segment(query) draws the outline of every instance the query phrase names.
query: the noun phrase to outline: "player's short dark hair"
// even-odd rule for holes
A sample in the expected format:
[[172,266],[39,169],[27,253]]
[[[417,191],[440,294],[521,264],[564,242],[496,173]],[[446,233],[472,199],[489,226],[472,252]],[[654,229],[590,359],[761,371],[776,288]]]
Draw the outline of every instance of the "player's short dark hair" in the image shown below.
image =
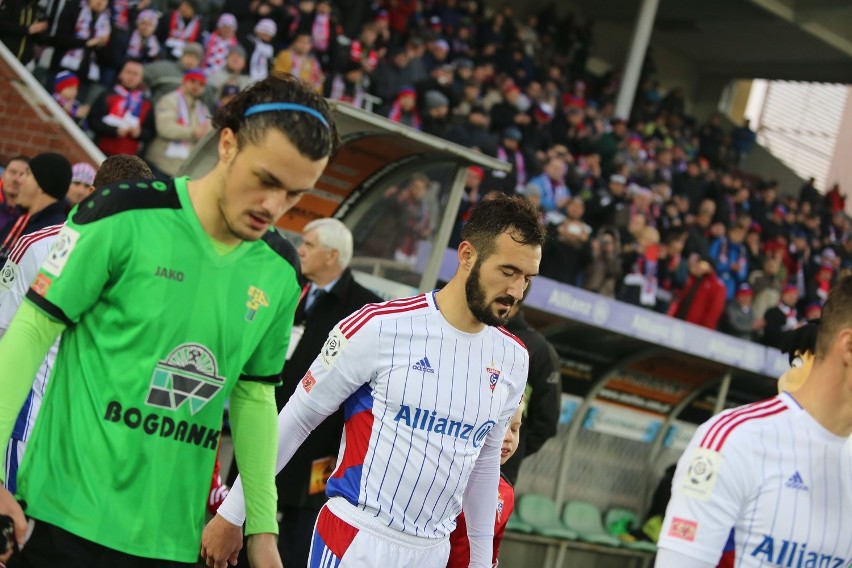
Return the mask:
[[[327,101],[303,81],[291,76],[283,77],[272,76],[255,83],[238,94],[214,116],[213,124],[219,131],[229,127],[236,135],[239,149],[248,143],[259,143],[269,128],[275,128],[284,133],[302,155],[312,160],[318,160],[334,154],[341,142]],[[246,117],[246,111],[251,107],[265,103],[291,103],[301,105],[320,112],[329,126],[307,112],[290,110],[262,112]]]
[[149,165],[142,159],[135,155],[119,154],[117,155],[109,156],[100,166],[95,176],[92,184],[94,188],[99,188],[114,183],[122,181],[141,179],[154,179],[154,175]]
[[478,255],[477,263],[483,261],[494,252],[497,238],[504,233],[509,233],[513,240],[520,244],[532,246],[542,246],[546,238],[545,228],[541,222],[539,212],[531,202],[520,196],[508,196],[504,194],[498,194],[493,197],[483,200],[474,207],[468,220],[461,232],[462,240],[470,242],[476,250]]
[[836,281],[832,286],[826,303],[823,308],[817,333],[816,348],[816,359],[822,359],[827,355],[836,339],[838,333],[844,329],[852,328],[852,276],[844,276]]

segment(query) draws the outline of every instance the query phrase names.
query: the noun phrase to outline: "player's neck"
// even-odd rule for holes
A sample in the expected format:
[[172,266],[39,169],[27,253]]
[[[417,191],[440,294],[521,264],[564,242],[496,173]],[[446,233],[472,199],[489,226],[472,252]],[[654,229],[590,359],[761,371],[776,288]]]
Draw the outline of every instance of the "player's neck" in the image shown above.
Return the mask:
[[475,318],[468,306],[463,282],[457,277],[453,277],[445,287],[436,293],[435,300],[441,313],[446,321],[453,327],[465,333],[479,333],[486,325]]
[[800,389],[792,394],[796,401],[818,422],[829,431],[838,436],[845,437],[852,435],[852,384],[844,377],[843,369],[834,369],[826,365],[819,365],[815,364],[808,378]]
[[216,197],[219,193],[214,185],[219,177],[215,176],[216,170],[214,171],[200,179],[187,181],[187,191],[190,201],[202,227],[207,234],[214,239],[227,245],[237,245],[242,241],[230,231],[223,217]]
[[44,195],[35,198],[32,205],[27,209],[27,214],[34,215],[40,212],[58,201],[54,198]]

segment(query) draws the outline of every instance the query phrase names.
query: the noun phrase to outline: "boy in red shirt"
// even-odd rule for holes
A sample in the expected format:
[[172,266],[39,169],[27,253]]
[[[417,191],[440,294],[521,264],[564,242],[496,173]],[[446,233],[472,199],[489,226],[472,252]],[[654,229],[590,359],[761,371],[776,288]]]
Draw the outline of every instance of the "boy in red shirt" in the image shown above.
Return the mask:
[[[492,563],[492,567],[497,568],[499,549],[508,520],[514,509],[514,488],[501,473],[498,488],[498,503],[496,512]],[[451,548],[447,568],[465,568],[469,567],[470,552],[465,519],[463,512],[457,519],[457,526],[450,536]],[[501,465],[506,463],[517,450],[524,406],[524,399],[522,398],[520,405],[513,417],[504,437],[501,450]]]

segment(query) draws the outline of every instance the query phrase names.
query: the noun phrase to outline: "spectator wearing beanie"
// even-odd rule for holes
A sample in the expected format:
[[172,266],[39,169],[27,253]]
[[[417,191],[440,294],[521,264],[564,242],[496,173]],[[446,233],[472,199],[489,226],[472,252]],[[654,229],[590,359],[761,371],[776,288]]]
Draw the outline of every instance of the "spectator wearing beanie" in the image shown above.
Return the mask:
[[199,100],[205,88],[205,77],[200,68],[186,72],[182,87],[172,93],[166,95],[157,103],[155,112],[157,135],[149,146],[146,157],[151,165],[167,176],[174,176],[182,164],[189,156],[194,145],[207,134],[211,126],[209,109]]
[[422,131],[443,138],[448,138],[450,132],[451,126],[448,119],[449,111],[449,99],[442,93],[436,90],[432,90],[425,93],[423,100],[424,109]]
[[237,25],[237,21],[233,14],[228,13],[224,13],[219,16],[216,29],[209,37],[207,41],[203,66],[206,74],[210,74],[225,68],[227,59],[231,49],[238,45],[236,35]]
[[68,205],[72,207],[84,199],[90,192],[94,183],[94,179],[97,171],[91,164],[84,162],[73,164],[71,182],[65,198]]
[[269,74],[274,56],[274,48],[272,44],[277,33],[277,24],[271,19],[265,18],[258,21],[254,28],[254,34],[251,40],[253,45],[249,59],[249,76],[252,81],[260,81],[266,78]]
[[89,110],[89,106],[81,104],[77,97],[79,90],[79,80],[76,75],[69,71],[63,71],[58,73],[55,79],[53,97],[56,101],[68,114],[74,120],[80,122],[85,118]]
[[389,113],[388,118],[394,122],[400,123],[418,130],[420,130],[422,124],[419,112],[416,106],[416,91],[411,87],[403,87],[396,96]]
[[183,75],[186,71],[200,67],[204,52],[202,45],[194,42],[185,45],[179,61],[173,61],[169,59],[162,59],[144,66],[144,81],[151,93],[152,104],[156,104],[162,96],[177,89],[182,83]]
[[68,190],[72,177],[72,166],[64,156],[54,153],[41,153],[30,160],[23,178],[18,198],[18,206],[26,212],[13,223],[10,223],[0,231],[0,261],[4,262],[9,252],[22,236],[32,233],[45,227],[63,223],[67,216],[63,200]]
[[136,28],[131,35],[126,53],[126,58],[137,60],[146,64],[158,60],[160,56],[161,46],[159,41],[155,34],[159,19],[157,12],[153,10],[147,9],[139,13],[136,20]]
[[744,340],[750,340],[754,339],[756,333],[760,332],[765,324],[764,318],[756,318],[753,308],[753,293],[751,287],[745,283],[738,286],[733,300],[729,302],[726,308],[723,323],[723,331],[729,334]]

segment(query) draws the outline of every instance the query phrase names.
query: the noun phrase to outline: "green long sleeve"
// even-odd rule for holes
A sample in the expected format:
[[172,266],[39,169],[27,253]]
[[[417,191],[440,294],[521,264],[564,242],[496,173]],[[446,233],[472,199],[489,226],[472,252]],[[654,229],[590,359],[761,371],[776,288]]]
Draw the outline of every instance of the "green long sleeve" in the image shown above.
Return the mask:
[[[0,341],[0,365],[4,369],[0,376],[0,424],[0,442],[5,445],[11,435],[15,422],[31,388],[37,371],[51,346],[66,326],[53,320],[28,302],[23,302],[6,332]],[[4,482],[3,471],[0,469],[0,482]],[[273,454],[273,471],[275,457]]]
[[278,533],[278,526],[276,518],[277,508],[277,492],[275,484],[275,473],[277,444],[277,414],[273,385],[249,381],[239,381],[231,395],[230,404],[230,418],[235,452],[244,490],[246,506],[246,535],[265,533]]

